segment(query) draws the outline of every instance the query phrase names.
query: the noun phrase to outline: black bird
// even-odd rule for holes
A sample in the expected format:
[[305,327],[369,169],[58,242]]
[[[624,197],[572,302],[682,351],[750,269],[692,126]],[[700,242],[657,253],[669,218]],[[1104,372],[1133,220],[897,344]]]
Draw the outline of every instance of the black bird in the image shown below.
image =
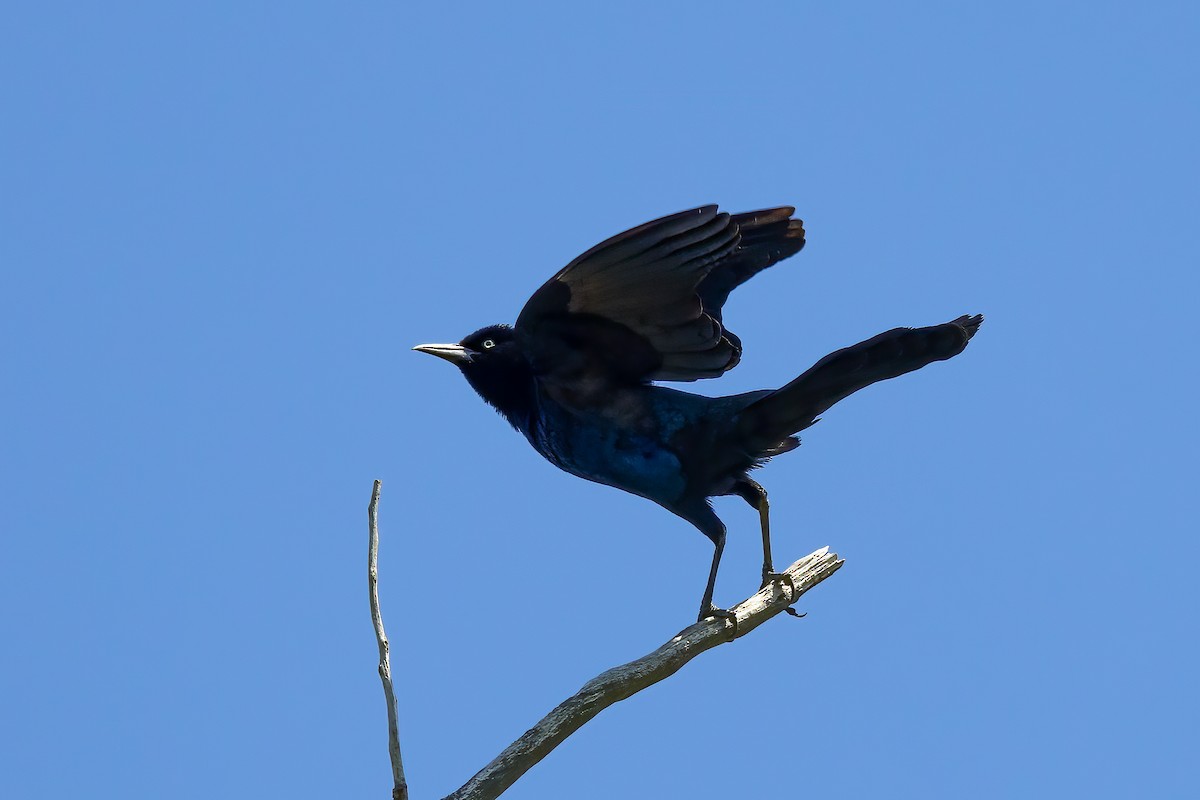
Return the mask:
[[820,414],[858,389],[958,355],[980,326],[983,316],[963,316],[944,324],[921,328],[897,328],[828,355],[783,388],[712,398],[654,385],[651,381],[688,381],[716,377],[738,364],[741,341],[723,325],[722,308],[730,292],[760,271],[799,252],[806,242],[803,226],[790,206],[732,215],[707,205],[643,224],[599,244],[569,263],[530,297],[514,324],[482,327],[456,344],[427,344],[413,348],[456,364],[474,389],[495,408],[549,461],[571,474],[647,497],[695,526],[716,546],[698,617],[730,615],[711,604],[714,587],[727,529],[711,508],[708,497],[737,494],[759,511],[763,546],[762,586],[777,578],[771,559],[767,493],[748,473],[769,459],[799,446],[796,434],[814,423]]

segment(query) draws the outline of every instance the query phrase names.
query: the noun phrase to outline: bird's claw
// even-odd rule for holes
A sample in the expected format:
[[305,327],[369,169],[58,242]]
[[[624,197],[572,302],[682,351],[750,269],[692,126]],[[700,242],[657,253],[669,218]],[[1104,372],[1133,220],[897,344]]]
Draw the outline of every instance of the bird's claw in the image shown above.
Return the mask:
[[790,573],[778,573],[764,570],[762,577],[762,582],[759,589],[764,588],[772,583],[787,583],[793,594],[795,593],[795,583]]
[[737,638],[738,632],[738,619],[735,613],[731,610],[721,609],[711,605],[707,610],[702,610],[697,621],[702,622],[709,618],[729,619],[732,623],[731,640]]
[[777,583],[781,585],[786,584],[788,589],[789,605],[783,611],[794,617],[800,618],[806,615],[798,612],[789,604],[797,599],[798,592],[792,575],[788,573],[779,573],[764,571],[763,576],[762,584],[760,588],[764,588],[773,583]]

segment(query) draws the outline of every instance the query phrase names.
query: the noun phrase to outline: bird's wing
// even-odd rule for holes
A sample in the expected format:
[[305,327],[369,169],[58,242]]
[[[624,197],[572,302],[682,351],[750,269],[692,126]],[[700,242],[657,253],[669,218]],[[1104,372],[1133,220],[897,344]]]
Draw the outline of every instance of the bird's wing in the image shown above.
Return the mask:
[[711,205],[674,214],[633,228],[593,247],[566,266],[531,297],[517,319],[516,333],[540,374],[563,381],[577,381],[585,375],[625,384],[654,380],[692,380],[719,376],[740,360],[740,341],[722,326],[721,306],[732,289],[759,271],[803,247],[803,230],[799,220],[790,220],[793,208],[781,208],[730,216]]
[[711,270],[698,287],[698,292],[706,311],[721,320],[722,307],[731,291],[764,269],[799,252],[805,244],[805,233],[802,220],[790,218],[795,211],[791,206],[775,208],[732,215],[730,220],[739,226],[740,240],[737,248]]

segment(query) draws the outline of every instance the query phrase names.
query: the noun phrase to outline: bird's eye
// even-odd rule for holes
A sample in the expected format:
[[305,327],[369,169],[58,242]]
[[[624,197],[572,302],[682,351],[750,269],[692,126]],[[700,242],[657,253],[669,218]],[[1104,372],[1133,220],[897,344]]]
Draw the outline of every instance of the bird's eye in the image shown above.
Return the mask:
[[495,344],[494,340],[490,339],[485,339],[481,344],[484,349],[489,349],[494,348]]

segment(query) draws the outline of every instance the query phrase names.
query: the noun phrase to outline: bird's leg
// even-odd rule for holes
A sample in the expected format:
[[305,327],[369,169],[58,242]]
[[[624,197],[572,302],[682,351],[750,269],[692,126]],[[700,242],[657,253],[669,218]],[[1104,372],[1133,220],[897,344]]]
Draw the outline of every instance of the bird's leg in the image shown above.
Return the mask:
[[701,622],[708,618],[713,617],[732,620],[733,625],[732,638],[737,638],[737,616],[731,611],[715,607],[712,601],[715,588],[715,582],[726,538],[724,526],[713,514],[712,519],[716,524],[702,529],[705,533],[714,543],[714,554],[697,621]]
[[712,599],[715,587],[715,581],[723,549],[725,536],[723,531],[720,536],[714,543],[714,553],[709,574],[703,596],[698,621],[703,620],[713,610]]
[[700,612],[697,621],[702,621],[709,617],[718,617],[732,620],[736,631],[737,622],[736,615],[729,611],[715,607],[712,602],[715,586],[716,577],[725,542],[725,534],[723,530],[714,542],[714,553],[709,575],[700,608]]
[[692,497],[685,503],[671,510],[692,524],[714,543],[713,558],[697,621],[702,622],[706,619],[712,617],[731,620],[733,624],[731,640],[737,637],[737,617],[732,611],[716,608],[712,602],[718,570],[726,539],[725,526],[716,515],[704,497]]
[[759,512],[763,551],[762,581],[760,588],[764,587],[773,581],[791,581],[790,575],[774,572],[771,550],[768,495],[763,487],[748,477],[743,477],[735,484],[734,491]]
[[[762,582],[759,588],[764,588],[773,582],[787,585],[791,598],[796,598],[796,587],[792,576],[787,573],[778,573],[774,571],[770,539],[769,504],[767,492],[761,485],[747,477],[743,477],[736,483],[734,488],[736,493],[759,511],[763,548]],[[801,616],[788,607],[787,611],[794,616]]]

